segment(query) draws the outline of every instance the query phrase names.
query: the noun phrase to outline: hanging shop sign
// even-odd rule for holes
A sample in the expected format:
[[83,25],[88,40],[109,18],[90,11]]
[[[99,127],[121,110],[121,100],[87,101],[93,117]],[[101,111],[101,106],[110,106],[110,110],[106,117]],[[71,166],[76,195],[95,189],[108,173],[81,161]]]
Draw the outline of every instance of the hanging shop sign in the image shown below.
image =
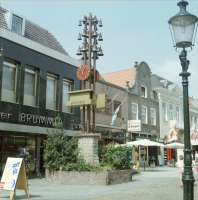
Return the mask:
[[128,120],[128,131],[141,131],[141,120]]
[[0,185],[0,193],[1,191],[2,190],[6,190],[10,191],[10,199],[12,200],[15,194],[15,190],[18,189],[26,190],[25,191],[27,198],[29,198],[29,193],[27,183],[26,172],[25,168],[25,164],[23,158],[12,158],[8,157],[4,170],[1,180]]

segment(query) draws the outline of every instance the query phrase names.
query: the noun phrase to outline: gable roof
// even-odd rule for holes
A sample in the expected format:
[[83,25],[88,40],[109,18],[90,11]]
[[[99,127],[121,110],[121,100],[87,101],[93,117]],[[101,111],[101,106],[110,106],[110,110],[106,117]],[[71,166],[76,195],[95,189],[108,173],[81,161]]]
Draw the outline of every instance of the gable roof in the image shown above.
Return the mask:
[[[156,74],[152,74],[151,77],[151,83],[152,89],[160,87],[168,89],[171,88],[170,85],[175,85],[176,84]],[[167,83],[166,87],[163,85],[161,81],[166,81]],[[173,87],[175,86],[171,86]]]
[[129,87],[131,87],[135,77],[135,68],[129,68],[131,69],[127,69],[114,72],[109,73],[101,74],[102,77],[105,81],[121,87],[124,88],[126,88],[126,81],[129,81]]
[[[23,37],[25,37],[36,42],[46,46],[50,48],[60,52],[64,54],[68,55],[68,54],[62,46],[56,39],[52,34],[45,29],[34,23],[26,19],[25,28],[25,32],[24,36],[20,35]],[[0,6],[0,27],[2,27],[9,30],[4,16],[8,11]]]
[[197,107],[192,103],[189,99],[189,105],[194,106],[192,107]]

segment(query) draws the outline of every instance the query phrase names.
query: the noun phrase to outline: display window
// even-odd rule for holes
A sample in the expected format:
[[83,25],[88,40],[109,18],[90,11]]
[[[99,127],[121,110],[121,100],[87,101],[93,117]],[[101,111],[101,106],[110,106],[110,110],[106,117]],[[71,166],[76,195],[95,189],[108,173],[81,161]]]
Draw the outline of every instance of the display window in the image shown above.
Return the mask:
[[[0,148],[0,170],[2,175],[8,156],[9,157],[17,157],[22,149],[26,147],[26,146],[30,146],[30,149],[28,159],[35,159],[36,151],[36,141],[34,136],[2,136],[4,135],[0,136],[1,143]],[[31,166],[29,167],[34,167],[32,166]]]

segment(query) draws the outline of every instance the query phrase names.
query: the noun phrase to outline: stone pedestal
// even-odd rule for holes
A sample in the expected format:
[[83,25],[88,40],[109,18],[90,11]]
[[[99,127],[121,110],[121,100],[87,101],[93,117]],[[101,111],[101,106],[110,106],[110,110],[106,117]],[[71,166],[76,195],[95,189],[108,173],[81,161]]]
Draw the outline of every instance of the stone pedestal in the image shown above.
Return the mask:
[[78,147],[80,150],[80,155],[83,156],[84,160],[88,163],[90,163],[99,164],[98,149],[98,139],[100,136],[92,134],[85,134],[76,136],[78,139]]

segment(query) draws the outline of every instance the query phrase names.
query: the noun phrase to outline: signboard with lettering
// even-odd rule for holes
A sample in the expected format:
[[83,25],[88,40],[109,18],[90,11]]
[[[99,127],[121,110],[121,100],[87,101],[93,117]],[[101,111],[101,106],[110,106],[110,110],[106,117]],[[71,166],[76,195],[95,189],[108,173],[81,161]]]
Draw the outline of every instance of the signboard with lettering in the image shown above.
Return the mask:
[[128,120],[128,131],[141,131],[141,120]]
[[27,184],[26,174],[25,165],[23,158],[12,158],[8,157],[4,170],[1,180],[0,185],[0,193],[2,189],[3,190],[7,190],[11,191],[10,195],[10,199],[12,199],[15,193],[16,188],[17,189],[20,189],[25,190],[26,195],[29,199],[29,194]]

